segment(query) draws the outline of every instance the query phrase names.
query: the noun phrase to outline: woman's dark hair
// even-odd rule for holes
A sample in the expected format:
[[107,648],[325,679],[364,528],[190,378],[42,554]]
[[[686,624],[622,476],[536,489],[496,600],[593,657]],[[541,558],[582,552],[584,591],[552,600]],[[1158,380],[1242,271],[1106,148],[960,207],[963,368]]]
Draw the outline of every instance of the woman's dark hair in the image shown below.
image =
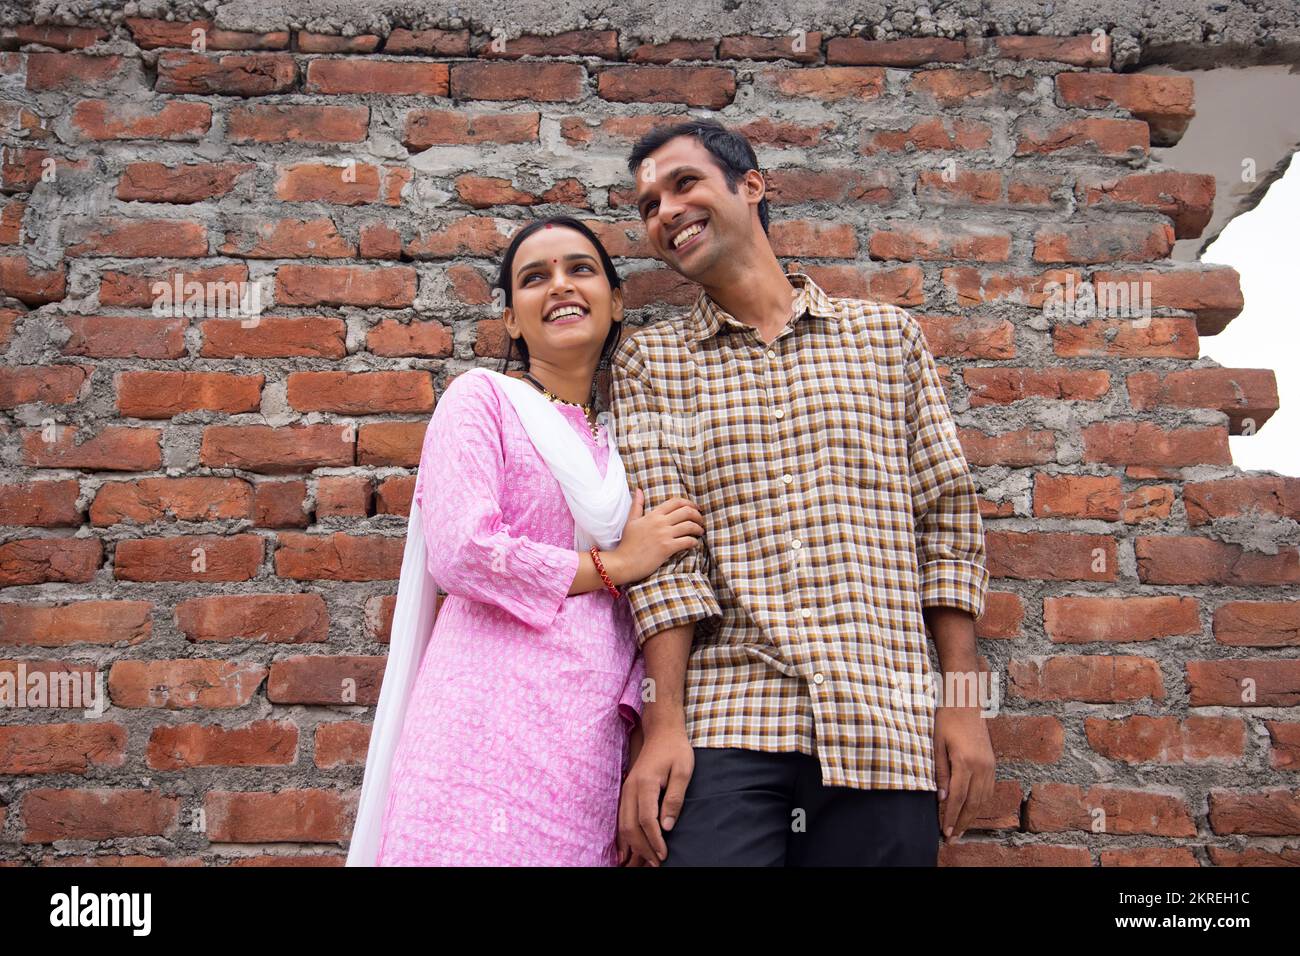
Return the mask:
[[[530,235],[548,225],[573,229],[587,238],[596,250],[612,290],[621,288],[621,280],[607,251],[592,230],[579,220],[566,216],[556,216],[534,221],[516,231],[503,257],[494,288],[501,289],[504,297],[504,306],[512,306],[512,277],[513,265],[519,245]],[[598,369],[608,368],[614,352],[618,346],[622,323],[614,320],[601,352]],[[503,374],[508,369],[516,344],[526,369],[530,366],[530,358],[526,342],[521,335],[517,340],[511,336],[501,370]]]
[[[748,170],[760,171],[755,152],[746,137],[741,133],[728,129],[715,120],[705,119],[684,122],[651,130],[642,136],[633,148],[628,164],[629,172],[636,176],[643,160],[670,140],[685,135],[693,136],[713,157],[732,193],[737,193],[737,184]],[[769,232],[769,211],[767,198],[765,194],[758,206],[758,215],[765,234]]]

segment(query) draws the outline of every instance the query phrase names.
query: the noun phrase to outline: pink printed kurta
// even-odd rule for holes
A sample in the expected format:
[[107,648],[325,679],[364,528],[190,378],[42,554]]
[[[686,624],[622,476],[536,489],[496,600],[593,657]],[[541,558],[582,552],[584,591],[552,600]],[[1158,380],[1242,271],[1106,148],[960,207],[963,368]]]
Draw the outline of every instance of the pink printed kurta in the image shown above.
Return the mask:
[[[394,759],[377,865],[616,865],[617,808],[629,732],[640,712],[640,685],[644,671],[626,598],[615,599],[604,589],[568,597],[578,566],[573,520],[558,483],[530,441],[509,400],[486,375],[457,376],[438,402],[425,436],[413,506],[421,508],[430,572],[446,593],[418,673]],[[603,476],[609,452],[592,437],[579,407],[556,405],[593,454]]]

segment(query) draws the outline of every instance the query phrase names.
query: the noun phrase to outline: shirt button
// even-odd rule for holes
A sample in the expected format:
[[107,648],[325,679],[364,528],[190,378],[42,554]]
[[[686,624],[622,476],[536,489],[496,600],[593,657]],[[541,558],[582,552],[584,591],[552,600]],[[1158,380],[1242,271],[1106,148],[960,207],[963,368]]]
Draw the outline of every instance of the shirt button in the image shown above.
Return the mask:
[[815,684],[819,685],[823,684],[824,680],[824,675],[820,672],[818,672],[813,675],[813,680]]
[[779,419],[783,418],[784,414],[784,409],[778,408],[774,410],[774,416]]
[[767,351],[767,356],[772,359],[774,359],[777,357],[775,352],[772,350]]
[[801,614],[804,619],[808,619],[812,617],[812,610],[808,608],[803,608]]
[[793,480],[793,476],[789,474],[786,474],[782,476],[783,483],[790,484]]
[[791,543],[791,547],[797,551],[803,545],[799,539],[794,539]]

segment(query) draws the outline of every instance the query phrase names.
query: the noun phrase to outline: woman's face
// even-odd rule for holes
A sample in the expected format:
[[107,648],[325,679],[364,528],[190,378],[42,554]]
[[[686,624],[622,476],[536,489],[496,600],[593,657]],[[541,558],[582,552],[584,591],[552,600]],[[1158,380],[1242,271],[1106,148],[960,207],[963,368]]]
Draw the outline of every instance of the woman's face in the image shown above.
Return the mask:
[[598,358],[613,323],[622,319],[622,290],[611,288],[594,245],[575,229],[549,224],[530,235],[517,248],[512,269],[512,305],[503,310],[503,318],[510,336],[522,336],[532,358],[564,367]]

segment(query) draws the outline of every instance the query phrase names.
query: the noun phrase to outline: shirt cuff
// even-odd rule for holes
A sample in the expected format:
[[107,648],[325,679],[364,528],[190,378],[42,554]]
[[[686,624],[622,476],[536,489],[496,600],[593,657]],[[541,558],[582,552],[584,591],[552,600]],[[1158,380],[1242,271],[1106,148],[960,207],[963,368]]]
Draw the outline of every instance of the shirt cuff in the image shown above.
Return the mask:
[[714,617],[721,618],[721,610],[711,583],[701,570],[693,570],[659,577],[654,576],[644,581],[628,586],[625,590],[635,621],[638,644],[643,646],[646,640],[664,630]]
[[988,584],[988,575],[986,567],[978,562],[953,559],[939,559],[921,565],[921,607],[938,606],[955,607],[969,612],[977,619],[983,612],[985,594]]

